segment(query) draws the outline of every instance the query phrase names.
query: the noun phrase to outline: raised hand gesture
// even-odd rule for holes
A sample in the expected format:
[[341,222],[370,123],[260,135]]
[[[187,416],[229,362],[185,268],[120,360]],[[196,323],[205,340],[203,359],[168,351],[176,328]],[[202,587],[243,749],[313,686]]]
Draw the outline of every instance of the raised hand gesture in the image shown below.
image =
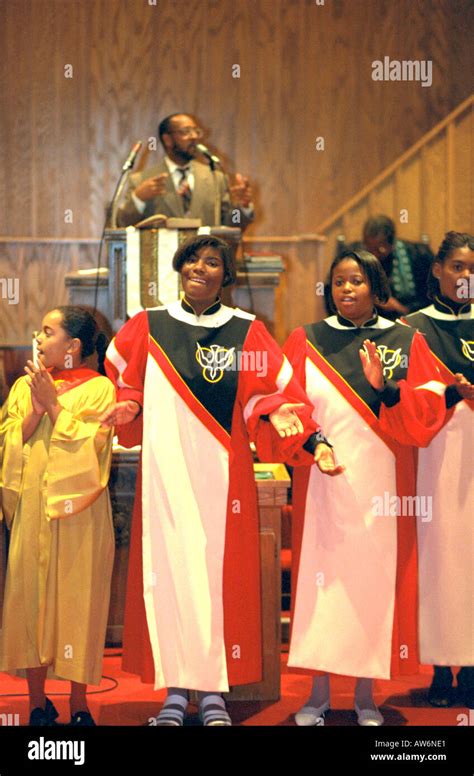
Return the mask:
[[37,367],[31,360],[27,360],[27,364],[24,368],[27,375],[27,381],[30,387],[34,412],[42,415],[44,411],[48,411],[57,404],[57,391],[53,379],[40,360]]
[[366,378],[373,388],[378,391],[383,390],[384,382],[383,370],[381,360],[374,343],[367,339],[366,339],[359,351],[363,369]]

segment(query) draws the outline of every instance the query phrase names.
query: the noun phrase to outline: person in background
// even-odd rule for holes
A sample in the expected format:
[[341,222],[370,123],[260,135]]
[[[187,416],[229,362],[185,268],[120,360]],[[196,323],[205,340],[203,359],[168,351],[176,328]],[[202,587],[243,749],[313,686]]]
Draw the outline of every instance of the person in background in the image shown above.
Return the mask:
[[[364,225],[362,241],[356,242],[346,245],[342,242],[338,243],[337,257],[345,250],[367,250],[378,258],[382,265],[389,282],[390,295],[386,303],[377,303],[377,308],[384,317],[393,320],[427,305],[426,285],[433,254],[428,245],[399,239],[396,236],[395,223],[386,215],[377,215],[369,218]],[[326,286],[326,303],[328,298],[328,290]]]

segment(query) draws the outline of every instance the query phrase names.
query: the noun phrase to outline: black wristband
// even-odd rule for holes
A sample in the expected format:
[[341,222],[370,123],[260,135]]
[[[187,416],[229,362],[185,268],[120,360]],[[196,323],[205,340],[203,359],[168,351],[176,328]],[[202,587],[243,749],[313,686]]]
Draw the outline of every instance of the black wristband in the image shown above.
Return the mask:
[[312,455],[314,455],[318,444],[323,443],[332,448],[333,447],[325,437],[320,430],[310,435],[310,436],[302,446],[304,450]]
[[400,399],[400,389],[396,381],[388,379],[384,382],[384,386],[382,390],[377,392],[380,399],[384,405],[388,407],[392,407],[399,403]]
[[449,409],[454,406],[461,401],[462,401],[463,397],[459,393],[456,388],[454,384],[447,386],[445,393],[445,400],[446,408]]

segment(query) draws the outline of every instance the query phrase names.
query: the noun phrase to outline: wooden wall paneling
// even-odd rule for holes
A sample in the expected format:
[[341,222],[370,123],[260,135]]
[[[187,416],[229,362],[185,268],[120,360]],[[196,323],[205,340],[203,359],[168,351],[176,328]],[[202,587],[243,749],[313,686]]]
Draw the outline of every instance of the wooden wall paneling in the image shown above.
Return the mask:
[[[7,203],[7,190],[9,190],[8,173],[7,163],[9,158],[10,152],[9,144],[10,138],[8,131],[7,121],[2,118],[9,109],[9,100],[7,96],[7,89],[9,66],[7,45],[7,39],[2,40],[4,44],[0,61],[0,84],[2,88],[0,90],[0,162],[3,174],[0,177],[0,202]],[[6,30],[7,26],[7,4],[0,4],[0,30]],[[0,210],[0,234],[7,232],[7,209],[4,205]],[[14,41],[10,39],[10,47]]]
[[391,217],[395,210],[395,189],[393,176],[391,176],[378,186],[369,197],[369,209],[370,215],[386,214]]
[[[298,8],[277,2],[276,4],[264,3],[254,4],[255,35],[251,38],[254,44],[254,69],[253,76],[255,83],[254,100],[252,108],[257,156],[253,161],[254,175],[260,191],[258,216],[262,224],[278,224],[276,234],[290,234],[295,232],[301,193],[305,183],[299,175],[297,148],[294,141],[297,123],[301,117],[298,112],[301,85],[297,79],[295,57],[291,56],[290,47],[300,45],[297,34],[290,21],[298,22]],[[246,44],[246,56],[248,56],[249,40]],[[272,234],[271,228],[264,233]]]
[[[449,19],[448,49],[446,55],[444,64],[445,68],[442,77],[451,83],[451,94],[454,99],[454,105],[462,102],[468,94],[464,90],[465,85],[463,75],[472,73],[473,62],[472,57],[472,45],[464,45],[466,33],[472,37],[472,31],[474,27],[474,4],[468,0],[456,4],[455,12]],[[449,0],[445,0],[445,9],[449,13]],[[471,79],[471,92],[472,90],[472,77]],[[440,29],[444,28],[440,24]]]
[[[421,173],[422,169],[421,160],[421,155],[418,154],[400,168],[399,172],[394,217],[397,234],[400,238],[419,240],[422,229],[420,217],[420,205],[422,193],[421,188]],[[404,222],[400,220],[400,210],[408,210],[408,222]]]
[[[247,117],[241,115],[249,85],[254,75],[249,55],[252,51],[247,41],[246,32],[248,17],[242,4],[214,3],[211,11],[202,3],[198,3],[200,10],[196,20],[198,24],[196,31],[191,30],[191,36],[202,36],[203,43],[202,50],[194,52],[194,56],[199,58],[199,66],[191,67],[198,79],[194,84],[189,96],[193,103],[192,109],[208,133],[205,139],[206,144],[215,148],[217,153],[222,159],[227,173],[241,171],[235,158],[235,153],[237,138],[241,135],[244,142],[249,144],[248,127],[241,124]],[[240,78],[233,78],[232,65],[240,66]],[[193,49],[193,37],[185,42]]]
[[302,236],[289,245],[286,262],[287,267],[284,305],[286,314],[284,318],[286,328],[285,339],[295,328],[324,317],[322,306],[322,298],[318,293],[317,283],[324,278],[323,266],[325,249],[325,244]]
[[447,127],[446,132],[446,145],[447,149],[446,158],[446,189],[447,193],[446,202],[446,213],[445,217],[448,224],[452,223],[454,214],[454,193],[455,189],[454,172],[454,156],[455,152],[454,147],[454,139],[455,133],[454,126],[451,122]]
[[2,234],[30,235],[34,233],[34,218],[35,199],[38,194],[34,186],[34,176],[32,138],[35,131],[35,124],[32,106],[32,75],[35,67],[37,54],[33,46],[30,13],[30,2],[26,0],[17,0],[13,3],[3,3],[1,7],[2,23],[0,30],[3,63],[2,74],[5,80],[1,84],[3,106],[0,121],[4,128],[5,145],[2,150],[2,178],[5,182],[2,194],[2,208],[0,208],[0,225]]
[[[59,142],[54,155],[58,183],[57,189],[54,231],[38,228],[38,235],[57,235],[69,238],[79,235],[97,234],[98,230],[93,214],[87,205],[91,181],[89,173],[88,160],[94,153],[88,142],[88,126],[93,116],[89,116],[88,101],[90,78],[88,63],[89,31],[89,16],[88,3],[64,3],[59,1],[55,5],[55,42],[52,58],[58,107],[54,118]],[[66,78],[64,74],[65,65],[72,65],[73,78]],[[44,104],[43,109],[47,111],[48,106]]]
[[344,227],[343,231],[347,243],[361,239],[363,227],[365,222],[371,213],[370,212],[368,197],[366,197],[348,213],[344,216],[343,223]]
[[[304,125],[302,118],[303,109],[308,99],[309,85],[318,79],[308,60],[309,51],[303,43],[306,18],[311,9],[303,4],[282,2],[278,23],[279,46],[277,68],[280,85],[279,103],[272,125],[280,124],[278,143],[272,150],[273,155],[282,157],[274,184],[278,198],[272,218],[278,217],[278,212],[282,211],[284,230],[278,233],[298,234],[304,231],[310,231],[313,222],[314,194],[314,178],[308,175],[306,170],[308,159],[315,156],[316,152],[311,145],[311,139],[303,135]],[[272,73],[267,70],[267,80],[271,81]],[[280,121],[277,117],[284,117],[284,122]],[[281,207],[286,199],[286,207]],[[271,166],[271,158],[267,162]],[[265,88],[270,88],[269,82]]]
[[21,346],[30,344],[32,332],[38,328],[45,313],[55,305],[64,304],[68,301],[64,280],[65,273],[79,269],[96,266],[98,244],[94,242],[38,241],[0,241],[0,278],[18,278],[20,291],[18,305],[11,305],[4,299],[0,299],[0,344]]
[[290,245],[286,256],[285,301],[284,317],[285,331],[285,338],[298,326],[308,323],[313,319],[314,301],[314,274],[315,264],[311,262],[307,264],[300,252],[298,242]]
[[[156,134],[156,107],[163,81],[163,61],[166,53],[163,49],[166,31],[159,35],[159,22],[162,11],[160,2],[157,6],[127,1],[120,3],[109,0],[105,2],[92,2],[87,23],[89,39],[87,47],[87,94],[89,113],[87,146],[90,150],[85,167],[88,173],[82,193],[82,201],[88,204],[89,219],[92,225],[92,234],[99,236],[104,219],[106,207],[111,198],[123,163],[133,143],[140,139],[146,144],[148,137]],[[166,67],[171,74],[175,61],[168,54]]]
[[24,253],[23,246],[8,244],[0,244],[0,277],[8,282],[18,284],[18,304],[11,303],[2,295],[0,302],[0,345],[13,345],[22,344],[21,336],[25,329],[25,291],[28,285],[28,280],[24,272]]
[[62,244],[39,244],[30,246],[28,250],[24,250],[24,261],[23,268],[24,276],[28,279],[22,299],[24,314],[23,332],[24,336],[36,329],[40,329],[41,321],[46,312],[56,305],[67,303],[67,294],[64,282],[64,274],[73,268],[74,263],[70,246]]
[[[300,4],[302,27],[300,40],[294,42],[292,50],[288,49],[288,59],[295,63],[294,80],[301,90],[295,124],[287,129],[296,150],[298,163],[290,168],[284,177],[288,192],[288,204],[292,202],[291,186],[295,187],[299,195],[300,208],[297,217],[297,228],[299,232],[313,232],[321,211],[334,197],[342,182],[336,171],[334,150],[339,138],[340,127],[334,119],[337,114],[340,91],[334,87],[334,72],[327,61],[328,37],[332,35],[329,29],[333,23],[332,9],[314,4]],[[324,149],[319,151],[316,145],[318,137],[323,139]],[[327,108],[329,95],[332,109]]]
[[473,197],[474,159],[473,147],[474,135],[474,109],[471,109],[456,122],[453,128],[453,176],[452,183],[453,205],[452,221],[447,226],[447,230],[452,229],[474,233],[474,201]]
[[327,272],[336,252],[337,238],[340,234],[344,234],[342,219],[331,229],[325,234],[326,241],[322,249],[323,254],[322,267],[322,280],[325,280]]
[[447,197],[446,176],[446,164],[447,148],[446,133],[444,132],[432,140],[425,148],[423,166],[423,192],[425,202],[423,224],[423,231],[428,235],[432,249],[436,250],[446,229],[446,201]]
[[[227,88],[230,100],[237,99],[236,123],[226,129],[220,120],[216,121],[226,170],[231,173],[239,172],[249,177],[252,187],[257,222],[249,226],[245,233],[251,235],[260,231],[258,225],[272,220],[275,209],[281,210],[279,204],[285,197],[285,183],[286,163],[281,161],[285,151],[275,153],[277,143],[281,142],[287,122],[285,109],[280,109],[279,90],[279,75],[281,64],[279,53],[277,34],[279,15],[276,4],[234,2],[233,33],[229,47],[232,64],[239,64],[241,69],[240,79],[233,79]],[[278,234],[287,231],[283,222],[277,229]],[[225,57],[225,68],[229,68],[229,58]],[[286,198],[286,211],[288,208],[288,198]]]
[[[69,197],[64,201],[64,181],[68,171],[64,166],[64,147],[73,140],[62,133],[61,126],[70,114],[73,102],[66,94],[76,89],[81,77],[76,68],[75,79],[65,79],[64,64],[68,63],[77,68],[75,53],[71,45],[71,34],[78,25],[69,25],[69,18],[55,2],[50,4],[34,2],[30,4],[29,21],[32,37],[32,52],[41,52],[41,57],[35,56],[31,73],[31,93],[32,123],[31,130],[32,156],[32,188],[33,198],[31,215],[33,236],[58,234],[64,219],[60,217],[60,209],[75,205],[76,199],[73,184],[69,192]],[[71,153],[69,164],[78,162],[77,154]],[[68,9],[74,19],[76,6],[72,3]],[[64,80],[66,89],[61,90],[60,79]],[[79,169],[74,176],[78,179]]]
[[[155,134],[157,120],[173,110],[190,110],[209,128],[208,142],[218,147],[229,170],[247,173],[255,183],[258,219],[252,229],[257,235],[310,232],[469,94],[469,33],[466,23],[470,0],[440,0],[428,9],[425,1],[340,0],[320,6],[308,1],[263,0],[162,0],[154,7],[141,0],[89,0],[83,3],[60,0],[11,0],[0,7],[2,111],[0,134],[4,174],[0,194],[7,207],[0,215],[0,235],[97,238],[119,169],[133,141]],[[433,59],[433,86],[425,89],[417,82],[373,82],[370,63],[386,55],[398,59]],[[325,137],[325,152],[314,151],[316,136]],[[74,66],[74,79],[64,79],[64,63]],[[231,64],[241,65],[241,79],[231,79]],[[73,209],[74,224],[64,223],[65,207]],[[148,164],[158,156],[150,152]]]

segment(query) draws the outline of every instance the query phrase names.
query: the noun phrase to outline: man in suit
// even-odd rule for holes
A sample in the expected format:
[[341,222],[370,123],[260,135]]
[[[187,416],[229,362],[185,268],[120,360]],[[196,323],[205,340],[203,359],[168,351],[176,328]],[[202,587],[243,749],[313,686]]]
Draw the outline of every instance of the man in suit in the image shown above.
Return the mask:
[[119,226],[132,225],[148,217],[158,213],[171,217],[181,217],[200,218],[203,225],[216,225],[215,208],[217,200],[221,224],[245,228],[254,216],[251,201],[251,189],[247,178],[236,174],[236,185],[229,188],[224,174],[217,170],[213,173],[208,165],[196,161],[197,145],[203,133],[192,117],[186,114],[171,114],[160,123],[158,133],[165,152],[165,157],[158,165],[131,175],[129,189],[123,205],[119,208],[117,220]]

